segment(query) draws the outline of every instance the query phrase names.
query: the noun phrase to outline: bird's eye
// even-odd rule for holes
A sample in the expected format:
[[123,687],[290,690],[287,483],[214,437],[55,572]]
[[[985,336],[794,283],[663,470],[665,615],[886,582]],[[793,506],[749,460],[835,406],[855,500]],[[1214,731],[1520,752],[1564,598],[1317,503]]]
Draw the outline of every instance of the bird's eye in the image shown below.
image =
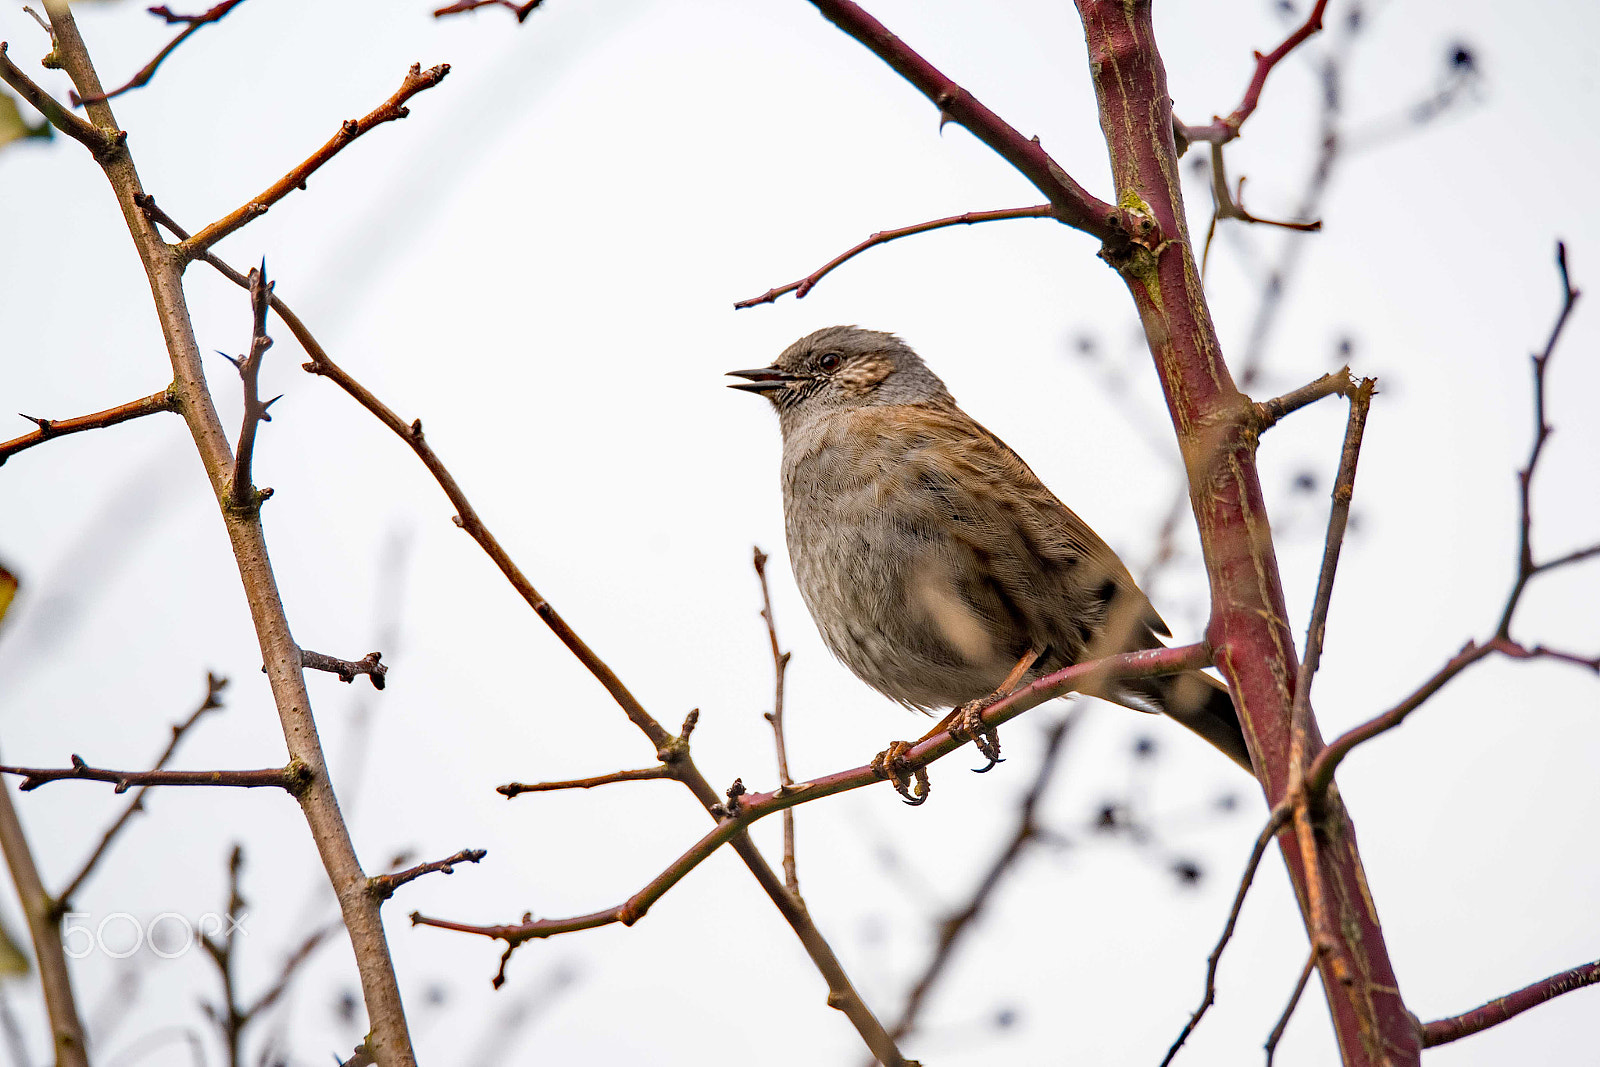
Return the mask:
[[842,362],[842,356],[836,352],[827,352],[822,355],[819,360],[819,366],[826,372],[832,372],[838,369]]

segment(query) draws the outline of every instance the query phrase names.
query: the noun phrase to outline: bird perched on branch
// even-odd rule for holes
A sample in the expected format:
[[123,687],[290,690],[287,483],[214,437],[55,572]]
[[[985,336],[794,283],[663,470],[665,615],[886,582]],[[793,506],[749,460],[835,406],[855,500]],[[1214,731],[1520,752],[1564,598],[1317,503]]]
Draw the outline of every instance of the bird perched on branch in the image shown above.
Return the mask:
[[[944,383],[902,339],[887,333],[839,325],[817,331],[790,345],[770,367],[729,372],[745,380],[730,387],[764,395],[778,412],[783,441],[782,478],[788,547],[798,586],[828,648],[863,681],[892,699],[915,709],[955,708],[939,727],[976,741],[992,766],[999,761],[998,738],[981,721],[982,708],[1046,672],[1118,652],[1159,647],[1170,632],[1112,549],[1048,490],[1016,453],[957,406]],[[1171,676],[1114,682],[1094,694],[1138,710],[1165,712],[1249,770],[1251,763],[1229,693],[1221,683],[1198,670]],[[909,745],[897,741],[873,763],[911,803],[926,799],[926,784],[915,794],[901,760]]]

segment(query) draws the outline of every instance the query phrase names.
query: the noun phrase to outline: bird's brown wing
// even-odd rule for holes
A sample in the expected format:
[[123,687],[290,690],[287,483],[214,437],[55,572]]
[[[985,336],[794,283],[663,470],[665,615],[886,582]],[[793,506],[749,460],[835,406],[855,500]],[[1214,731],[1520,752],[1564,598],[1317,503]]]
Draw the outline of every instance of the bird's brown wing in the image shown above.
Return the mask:
[[937,512],[935,527],[947,530],[955,550],[968,556],[956,573],[969,575],[960,593],[1001,630],[1007,622],[1020,648],[1047,646],[1051,660],[1066,664],[1110,652],[1158,646],[1157,636],[1170,633],[1117,555],[1083,520],[1058,500],[1010,447],[953,405],[878,408],[880,431],[893,435],[903,447],[904,468],[898,473],[923,508]]

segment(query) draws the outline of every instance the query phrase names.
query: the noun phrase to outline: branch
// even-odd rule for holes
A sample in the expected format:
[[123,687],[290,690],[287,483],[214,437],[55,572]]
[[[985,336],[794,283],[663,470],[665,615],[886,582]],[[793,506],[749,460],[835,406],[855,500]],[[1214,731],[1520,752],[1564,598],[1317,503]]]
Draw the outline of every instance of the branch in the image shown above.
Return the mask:
[[323,943],[340,931],[342,924],[336,920],[313,932],[286,958],[276,981],[242,1012],[245,1022],[253,1019],[268,1009],[280,999],[298,970]]
[[105,102],[124,93],[147,85],[167,57],[185,40],[204,26],[218,22],[243,0],[225,0],[203,13],[191,16],[177,15],[164,6],[148,8],[149,13],[163,17],[168,24],[187,23],[186,28],[182,31],[124,85],[112,91],[95,94],[88,98],[80,99],[76,92],[69,92],[69,99],[74,106]]
[[525,21],[528,16],[542,4],[545,0],[528,0],[520,5],[509,0],[458,0],[456,2],[433,11],[433,17],[439,18],[474,10],[486,6],[502,6],[515,13],[518,23]]
[[243,422],[239,436],[231,486],[230,501],[235,508],[257,507],[270,491],[257,492],[253,486],[251,473],[257,424],[271,420],[269,409],[281,396],[262,403],[259,394],[259,377],[262,358],[273,342],[266,332],[266,317],[273,284],[266,280],[264,259],[260,268],[252,268],[248,276],[252,321],[252,338],[248,354],[236,360],[226,356],[239,372],[243,387]]
[[[763,608],[760,614],[765,622],[773,661],[775,678],[773,711],[765,715],[773,729],[780,786],[787,788],[794,784],[788,766],[784,727],[784,700],[786,671],[792,654],[781,651],[776,631],[765,567],[769,558],[757,546],[753,552],[753,564],[760,584]],[[795,850],[795,830],[793,812],[787,809],[783,813],[783,864],[786,886],[799,902],[800,898]]]
[[54,438],[78,432],[106,427],[154,413],[175,410],[175,398],[170,387],[152,395],[92,414],[64,420],[53,420],[23,415],[38,426],[36,430],[5,442],[0,442],[0,466],[12,455]]
[[1425,1048],[1448,1043],[1500,1024],[1519,1014],[1563,994],[1600,982],[1600,961],[1595,961],[1551,976],[1458,1016],[1433,1021],[1422,1025],[1422,1043]]
[[311,156],[257,196],[223,218],[209,225],[177,246],[176,254],[181,264],[198,258],[215,243],[269,210],[271,206],[296,189],[304,189],[310,176],[340,151],[365,133],[384,123],[405,118],[410,112],[404,105],[411,97],[438,84],[450,72],[449,64],[441,64],[424,71],[419,64],[413,64],[398,90],[380,106],[359,120],[346,120],[335,135]]
[[0,773],[23,776],[20,791],[31,791],[51,782],[67,780],[82,780],[115,783],[114,792],[119,794],[134,786],[212,786],[247,788],[278,787],[298,796],[308,782],[308,774],[304,767],[292,762],[288,766],[253,770],[178,771],[171,770],[127,771],[91,767],[74,753],[69,768],[34,768],[15,766],[0,766]]
[[1322,20],[1328,0],[1317,0],[1307,19],[1266,56],[1255,51],[1256,68],[1239,105],[1226,118],[1216,117],[1210,125],[1198,127],[1183,126],[1181,132],[1188,141],[1208,141],[1220,146],[1238,137],[1241,127],[1257,108],[1260,96],[1268,76],[1276,65],[1307,39],[1322,29]]
[[[526,941],[618,923],[631,926],[645,915],[653,904],[724,844],[744,837],[752,824],[776,812],[882,782],[881,774],[871,765],[866,765],[757,795],[744,792],[739,782],[729,792],[730,804],[718,806],[723,813],[716,826],[638,892],[617,906],[582,916],[535,920],[528,916],[519,924],[479,926],[411,914],[412,923],[476,934],[505,941],[508,945],[496,986],[504,981],[504,964],[514,949]],[[1089,683],[1098,686],[1114,681],[1155,676],[1208,667],[1209,651],[1201,644],[1172,648],[1122,653],[1064,668],[1034,681],[984,709],[981,717],[985,727],[997,728],[1042,703]],[[917,770],[963,747],[967,742],[944,730],[907,749],[905,765]]]
[[872,247],[903,237],[957,225],[968,225],[991,221],[1028,218],[1055,218],[1055,209],[1049,203],[1030,207],[971,212],[908,226],[880,231],[836,257],[805,278],[772,289],[763,295],[736,302],[733,308],[743,309],[774,302],[781,296],[794,291],[797,299],[803,299],[822,278],[847,261]]
[[382,690],[386,687],[386,675],[389,667],[381,662],[381,653],[376,651],[370,653],[358,661],[348,661],[302,648],[302,665],[307,668],[336,674],[343,683],[352,683],[357,675],[367,675],[375,689]]
[[1258,836],[1244,870],[1221,935],[1208,959],[1202,1000],[1162,1060],[1161,1067],[1168,1067],[1215,1000],[1216,993],[1215,980],[1221,957],[1234,932],[1244,901],[1269,844],[1293,813],[1291,804],[1283,803],[1274,808]]
[[1028,178],[1049,200],[1059,221],[1107,242],[1124,242],[1129,235],[1128,223],[1138,224],[1128,212],[1091,196],[1045,152],[1036,138],[1028,139],[918,54],[858,5],[847,0],[811,0],[821,13],[847,34],[861,43],[921,92],[940,109],[941,124],[948,121],[962,126]]
[[428,873],[438,872],[448,875],[454,873],[454,866],[461,863],[479,863],[486,855],[486,849],[464,849],[444,859],[420,864],[399,872],[376,876],[368,880],[368,893],[379,901],[388,900],[398,888]]
[[515,797],[524,793],[578,789],[587,789],[620,782],[661,779],[676,777],[670,765],[663,763],[651,767],[613,772],[584,779],[551,781],[532,783],[511,782],[497,787],[496,791],[509,798]]
[[[56,897],[56,908],[63,916],[70,908],[72,899],[93,871],[123,827],[137,814],[144,810],[144,799],[149,786],[140,788],[118,817],[107,829],[98,844],[66,886]],[[167,746],[154,763],[154,769],[161,770],[175,753],[183,738],[205,713],[223,706],[218,697],[228,683],[227,679],[207,673],[207,692],[201,703],[185,721],[171,726],[172,736]]]
[[54,127],[84,145],[97,161],[104,162],[121,149],[127,137],[123,131],[108,132],[74,114],[65,108],[10,60],[6,53],[7,43],[0,40],[0,78],[49,121]]
[[1264,1045],[1266,1056],[1266,1067],[1272,1067],[1277,1047],[1296,1008],[1317,962],[1317,954],[1315,948],[1309,954],[1289,1000]]
[[1326,374],[1306,385],[1274,399],[1255,404],[1252,415],[1254,427],[1258,433],[1271,428],[1285,416],[1330,395],[1351,396],[1358,386],[1347,365],[1336,372]]
[[29,926],[57,1067],[88,1067],[85,1032],[77,1007],[65,955],[60,924],[53,917],[54,903],[45,890],[25,834],[11,799],[9,787],[0,780],[0,845]]

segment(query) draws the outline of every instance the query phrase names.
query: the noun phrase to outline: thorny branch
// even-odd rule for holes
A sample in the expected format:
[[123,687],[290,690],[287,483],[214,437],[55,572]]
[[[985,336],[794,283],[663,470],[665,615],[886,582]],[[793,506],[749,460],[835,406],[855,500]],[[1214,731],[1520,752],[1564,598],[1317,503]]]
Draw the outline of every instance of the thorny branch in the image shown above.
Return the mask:
[[913,225],[876,232],[860,243],[840,254],[806,277],[772,289],[760,296],[736,302],[733,308],[744,309],[775,302],[779,297],[793,291],[798,299],[803,299],[825,276],[844,263],[871,248],[903,237],[952,226],[1003,220],[1029,218],[1055,218],[1055,210],[1050,203],[1028,207],[970,212]]
[[[93,871],[119,833],[134,816],[144,810],[144,798],[150,786],[142,786],[104,833],[100,841],[62,891],[56,897],[56,910],[63,915],[70,909],[72,899]],[[162,770],[183,739],[206,712],[223,707],[219,696],[228,683],[227,679],[208,673],[206,694],[199,706],[186,720],[171,727],[172,735],[168,745],[154,763],[153,769]]]
[[253,452],[258,423],[271,420],[269,409],[282,395],[262,403],[259,393],[259,378],[262,358],[272,344],[272,340],[266,333],[266,319],[273,283],[267,281],[264,260],[259,268],[251,268],[248,278],[253,327],[249,351],[239,359],[225,356],[238,370],[243,386],[244,403],[243,421],[238,440],[230,497],[233,507],[245,508],[257,505],[270,494],[270,490],[257,492],[252,483]]
[[[787,788],[793,785],[788,765],[784,728],[784,699],[786,672],[792,653],[781,651],[776,632],[772,606],[765,568],[769,558],[756,546],[753,553],[753,564],[759,580],[763,605],[761,616],[765,622],[774,664],[774,708],[765,717],[773,728],[780,787]],[[795,829],[793,811],[786,809],[783,813],[783,864],[786,886],[797,902],[802,902],[799,889],[795,849]]]
[[375,876],[369,879],[368,892],[379,901],[388,900],[398,888],[426,874],[437,872],[448,875],[454,873],[454,866],[463,863],[478,864],[486,855],[486,849],[464,849],[444,859],[420,864],[399,872]]
[[205,26],[218,22],[243,0],[224,0],[201,14],[188,16],[175,14],[164,5],[148,8],[149,13],[164,18],[168,25],[182,23],[186,24],[185,28],[125,84],[116,89],[80,99],[75,91],[69,91],[69,99],[74,107],[94,103],[102,103],[134,89],[141,88],[149,83],[162,63],[189,37]]
[[385,689],[388,666],[381,662],[381,653],[376,651],[370,653],[358,661],[345,660],[302,648],[302,665],[307,668],[335,674],[341,681],[350,684],[358,675],[367,675],[376,690]]
[[36,424],[37,430],[0,443],[0,465],[17,453],[54,438],[82,431],[107,427],[147,415],[175,410],[174,398],[169,388],[146,397],[95,413],[65,420],[54,420],[24,415],[20,416]]
[[413,64],[399,88],[388,100],[359,120],[346,120],[335,135],[319,149],[256,197],[180,243],[175,251],[180,263],[186,263],[199,258],[214,244],[269,210],[271,206],[295,190],[304,189],[310,176],[352,142],[379,125],[408,117],[409,109],[403,105],[412,97],[436,85],[450,72],[449,64],[436,65],[424,71],[419,64]]

